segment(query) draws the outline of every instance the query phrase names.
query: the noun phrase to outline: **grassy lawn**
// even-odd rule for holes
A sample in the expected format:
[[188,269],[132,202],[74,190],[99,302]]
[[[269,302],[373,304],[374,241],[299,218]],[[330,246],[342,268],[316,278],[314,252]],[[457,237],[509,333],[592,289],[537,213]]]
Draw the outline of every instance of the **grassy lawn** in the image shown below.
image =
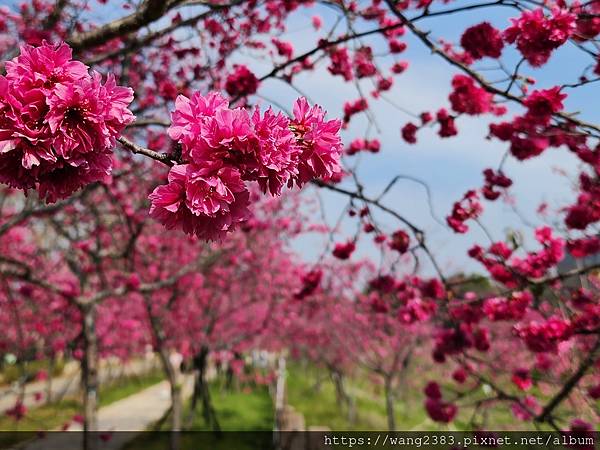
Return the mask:
[[65,364],[66,363],[62,360],[55,361],[51,369],[48,360],[43,359],[41,360],[36,360],[27,362],[21,367],[18,365],[4,365],[0,373],[0,385],[8,385],[20,379],[23,374],[28,380],[32,380],[41,371],[45,371],[55,377],[62,374]]
[[[293,363],[288,366],[287,389],[288,403],[305,416],[306,426],[324,426],[337,431],[356,431],[387,430],[387,419],[383,389],[369,380],[366,375],[344,380],[345,390],[353,397],[355,404],[355,421],[351,424],[345,404],[341,409],[337,403],[334,385],[325,370],[311,365]],[[447,425],[436,423],[427,416],[423,404],[422,386],[414,385],[404,385],[402,390],[396,390],[395,409],[396,426],[398,430],[407,431],[427,430],[432,431],[464,431],[470,429],[469,423],[473,412],[473,407],[461,407],[455,421]],[[532,429],[531,423],[516,420],[505,404],[485,411],[488,417],[487,423],[494,425],[495,430],[523,430]],[[408,373],[407,378],[424,381],[423,375],[418,373]],[[471,400],[485,397],[483,391],[478,395],[472,395]]]
[[[217,381],[210,384],[210,389],[214,407],[222,430],[230,432],[237,431],[238,433],[226,433],[219,435],[211,431],[206,425],[202,417],[201,410],[197,410],[192,425],[185,430],[194,433],[181,433],[180,438],[181,450],[195,450],[199,448],[207,448],[219,450],[255,450],[268,448],[272,439],[271,433],[274,424],[273,405],[268,389],[264,386],[258,386],[230,390],[222,388],[222,383]],[[164,432],[141,435],[126,446],[126,450],[163,450],[169,448],[169,434]],[[168,431],[169,425],[169,418],[165,418],[160,431]],[[184,420],[188,415],[190,405],[188,401],[183,414]],[[266,433],[260,434],[250,432],[263,431]]]
[[144,389],[161,382],[165,378],[161,370],[155,370],[146,374],[138,376],[131,376],[124,378],[115,380],[109,384],[101,387],[100,396],[100,407],[106,406],[117,401],[127,397]]
[[[356,430],[366,431],[371,430],[387,430],[387,419],[383,393],[374,391],[366,380],[344,380],[346,391],[354,398],[355,406],[355,421],[351,424],[345,405],[341,410],[337,403],[334,385],[325,371],[309,365],[291,364],[288,369],[287,386],[287,399],[289,404],[305,416],[306,426],[325,426],[337,431]],[[415,397],[402,399],[395,402],[395,410],[396,422],[399,429],[409,430],[413,428],[422,426],[430,429],[435,427],[434,423],[429,420]]]
[[[266,387],[261,386],[239,390],[230,390],[222,389],[218,383],[212,383],[210,387],[212,399],[221,428],[225,431],[269,431],[273,429],[274,420],[272,400]],[[198,410],[190,430],[199,431],[208,431],[199,411]]]

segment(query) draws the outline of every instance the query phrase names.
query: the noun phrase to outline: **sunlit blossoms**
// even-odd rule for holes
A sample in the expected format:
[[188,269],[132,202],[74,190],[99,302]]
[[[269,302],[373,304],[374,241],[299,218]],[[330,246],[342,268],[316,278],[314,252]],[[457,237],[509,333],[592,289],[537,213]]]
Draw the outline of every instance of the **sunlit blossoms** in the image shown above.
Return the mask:
[[111,150],[119,133],[135,119],[128,107],[133,99],[133,90],[118,86],[110,74],[104,85],[98,72],[89,73],[84,63],[71,60],[71,50],[66,44],[54,45],[44,43],[41,47],[23,46],[20,55],[6,63],[6,76],[0,78],[0,182],[24,190],[34,188],[38,190],[40,196],[49,203],[64,198],[83,186],[101,180],[111,173],[112,165]]
[[236,65],[233,72],[227,77],[225,89],[231,96],[241,96],[253,94],[256,92],[259,85],[259,81],[254,74],[244,65]]
[[500,32],[487,22],[483,22],[465,30],[460,41],[461,45],[470,56],[474,59],[480,59],[484,57],[499,58],[502,52],[503,44],[502,38]]
[[524,11],[520,17],[512,20],[513,25],[504,32],[504,39],[510,43],[514,43],[523,56],[532,66],[537,67],[546,63],[554,50],[564,44],[567,40],[576,31],[576,16],[572,13],[557,9],[553,10],[552,15],[548,17],[544,16],[544,11],[540,8],[532,11]]
[[294,117],[290,119],[269,109],[262,114],[256,108],[252,114],[242,108],[230,108],[228,102],[217,92],[206,96],[196,93],[190,98],[182,96],[177,98],[171,126],[168,131],[170,137],[181,144],[184,163],[171,168],[167,185],[157,187],[150,196],[152,203],[150,214],[170,229],[179,228],[202,239],[210,240],[221,239],[238,224],[249,217],[249,197],[248,182],[256,182],[264,193],[269,192],[273,195],[280,195],[284,186],[301,186],[316,178],[328,179],[340,172],[339,159],[343,148],[338,134],[341,124],[337,120],[326,121],[324,112],[317,106],[309,106],[305,99],[299,99],[294,106]]
[[225,233],[237,224],[249,217],[249,194],[238,172],[230,168],[212,166],[202,167],[191,164],[175,165],[169,172],[168,185],[158,186],[149,197],[152,202],[150,215],[165,225],[167,229],[181,228],[185,232],[206,239],[215,239],[224,237]]

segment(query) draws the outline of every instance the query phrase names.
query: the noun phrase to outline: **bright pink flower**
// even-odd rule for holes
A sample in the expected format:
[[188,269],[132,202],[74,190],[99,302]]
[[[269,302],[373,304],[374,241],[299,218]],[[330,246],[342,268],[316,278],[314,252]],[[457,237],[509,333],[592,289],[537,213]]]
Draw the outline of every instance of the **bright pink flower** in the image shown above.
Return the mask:
[[436,118],[440,126],[438,133],[439,136],[445,138],[454,136],[458,134],[458,130],[456,129],[454,117],[447,112],[443,107],[436,113]]
[[486,299],[483,306],[483,311],[491,321],[512,320],[519,320],[523,318],[529,306],[533,300],[533,296],[527,291],[521,292],[513,292],[510,297],[506,298],[502,297],[495,297]]
[[448,225],[457,233],[466,233],[468,230],[468,226],[465,222],[470,219],[477,219],[483,210],[477,192],[473,190],[471,190],[466,193],[461,201],[454,203],[452,213],[446,219]]
[[528,348],[533,352],[549,352],[556,351],[559,342],[569,339],[572,334],[572,327],[570,322],[554,316],[543,322],[534,321],[527,324],[520,325],[515,328],[517,335],[524,340]]
[[316,15],[313,15],[311,18],[311,22],[314,28],[318,31],[322,26],[322,22],[323,22],[320,16]]
[[50,130],[55,136],[52,142],[52,146],[58,156],[74,166],[80,165],[85,154],[93,151],[108,150],[113,146],[115,137],[126,125],[135,119],[126,107],[133,99],[132,90],[116,86],[113,76],[109,76],[105,86],[101,85],[100,74],[95,73],[92,78],[77,80],[72,83],[57,85],[48,99],[49,110],[46,117]]
[[533,384],[529,370],[523,368],[519,368],[514,370],[511,379],[514,384],[521,390],[525,391],[531,388]]
[[573,34],[576,28],[576,15],[567,11],[559,9],[554,9],[550,17],[545,16],[542,7],[532,11],[525,10],[519,18],[511,20],[513,25],[504,31],[504,37],[507,42],[515,44],[525,59],[534,67],[538,67],[546,63],[554,50],[564,44]]
[[364,98],[360,98],[354,101],[348,101],[344,103],[344,116],[343,120],[344,124],[347,124],[353,116],[359,113],[368,109],[368,101]]
[[442,395],[440,387],[438,383],[434,382],[429,382],[426,386],[423,391],[427,398],[436,399],[441,399]]
[[336,258],[344,260],[349,259],[353,252],[355,251],[356,247],[355,242],[349,241],[345,243],[338,243],[336,244],[332,253]]
[[280,56],[284,56],[287,59],[291,59],[294,51],[293,46],[290,42],[284,41],[282,41],[276,38],[272,38],[271,41],[274,45],[276,47],[277,51]]
[[176,98],[175,105],[175,109],[171,115],[172,124],[168,130],[168,133],[171,138],[182,143],[185,157],[189,158],[190,150],[197,139],[199,139],[206,122],[214,115],[217,110],[228,107],[228,102],[218,93],[214,92],[209,94],[206,97],[197,92],[190,98],[181,95]]
[[356,73],[357,78],[365,78],[373,76],[377,73],[377,69],[373,61],[373,55],[372,50],[369,46],[364,46],[357,49],[354,54],[353,62]]
[[6,62],[6,76],[16,88],[22,91],[38,88],[48,92],[57,84],[71,82],[89,77],[87,66],[79,61],[72,61],[72,49],[65,42],[55,45],[44,42],[40,47],[25,45],[21,47],[20,55],[11,60]]
[[402,254],[406,253],[408,251],[410,244],[410,238],[408,234],[403,230],[398,230],[391,235],[391,240],[388,245],[392,249]]
[[567,241],[567,249],[572,256],[576,258],[581,258],[600,252],[600,238],[593,236],[594,237],[579,239],[575,239]]
[[500,191],[496,190],[496,186],[503,189],[509,188],[512,184],[512,180],[505,175],[500,171],[496,172],[492,169],[484,169],[485,184],[482,189],[482,193],[485,198],[491,201],[495,200],[501,195]]
[[56,46],[46,44],[38,48],[23,46],[21,55],[7,63],[7,78],[0,77],[0,110],[2,114],[0,121],[0,181],[14,187],[25,189],[37,187],[40,197],[51,203],[66,197],[83,186],[103,179],[110,174],[112,167],[111,150],[118,134],[135,119],[127,107],[133,99],[133,90],[116,85],[114,78],[110,74],[103,86],[99,73],[88,74],[86,66],[79,62],[70,60],[71,50],[64,44]]
[[483,22],[467,29],[463,34],[460,43],[464,50],[474,59],[480,59],[484,57],[498,58],[500,57],[504,46],[500,32],[487,22]]
[[188,234],[195,234],[199,239],[212,240],[222,239],[227,232],[231,231],[241,222],[249,218],[249,212],[247,208],[249,201],[249,194],[237,171],[230,168],[220,168],[216,167],[202,168],[192,164],[173,166],[169,172],[168,185],[158,186],[149,196],[152,203],[150,215],[169,229],[181,229]]
[[318,105],[310,106],[304,97],[295,101],[293,112],[294,117],[291,122],[290,126],[295,135],[301,150],[298,162],[298,175],[294,180],[299,187],[316,178],[330,178],[341,170],[339,162],[343,148],[339,134],[341,124],[339,120],[325,120],[325,113]]
[[333,75],[341,75],[346,81],[350,81],[354,78],[353,69],[352,63],[346,47],[340,47],[338,48],[333,48],[329,53],[330,58],[331,62],[328,67],[328,71]]
[[290,129],[290,120],[282,114],[274,114],[271,109],[266,110],[262,116],[257,108],[251,118],[255,134],[249,146],[254,152],[255,163],[246,168],[244,177],[258,182],[263,192],[270,191],[272,195],[280,195],[282,187],[298,175],[298,159],[301,149],[297,143],[294,135]]
[[568,96],[562,93],[560,87],[554,87],[546,90],[537,90],[532,92],[523,102],[524,106],[528,108],[527,117],[533,119],[537,122],[547,124],[550,120],[553,114],[559,112],[563,109],[563,105],[562,101]]
[[[340,121],[324,121],[325,113],[317,106],[310,107],[303,97],[296,102],[292,120],[269,109],[262,115],[257,108],[251,116],[244,108],[231,109],[225,99],[215,92],[205,97],[197,93],[190,98],[179,96],[172,114],[172,125],[168,131],[171,138],[181,143],[186,170],[172,168],[168,185],[158,187],[151,196],[153,202],[152,215],[170,228],[181,227],[208,240],[223,236],[219,231],[229,231],[247,215],[248,194],[244,182],[257,182],[263,191],[280,196],[283,186],[302,185],[316,178],[331,180],[342,173],[339,164],[342,146],[339,136]],[[205,230],[206,217],[220,220],[217,234],[213,235]],[[189,224],[195,220],[188,212],[197,217],[199,230]],[[197,200],[202,198],[211,202],[200,207]],[[233,214],[229,214],[226,205],[231,203]],[[230,191],[226,196],[224,187]],[[208,188],[210,195],[205,193]]]
[[471,115],[477,115],[488,112],[492,109],[492,95],[482,88],[475,85],[475,81],[471,77],[462,75],[456,75],[452,81],[453,92],[450,94],[449,99],[453,110],[459,113],[463,113]]
[[431,398],[427,398],[425,402],[425,406],[427,413],[431,419],[437,422],[443,423],[447,423],[452,421],[458,412],[458,408],[455,404],[444,402],[438,399]]
[[395,63],[394,64],[391,68],[392,72],[396,74],[400,74],[407,70],[409,64],[406,60],[401,62]]
[[513,259],[511,265],[514,270],[524,276],[532,278],[538,278],[542,277],[553,267],[563,259],[565,243],[562,238],[553,236],[551,227],[544,226],[536,229],[535,234],[536,239],[544,248],[537,252],[531,252],[523,259],[515,257]]
[[245,96],[253,94],[257,91],[259,85],[259,81],[253,73],[244,65],[234,65],[234,71],[228,75],[225,85],[225,89],[230,96],[234,97],[241,96]]
[[405,141],[406,142],[410,144],[415,144],[417,141],[416,136],[416,132],[417,132],[419,128],[414,124],[410,122],[408,122],[402,127],[401,132],[402,137]]

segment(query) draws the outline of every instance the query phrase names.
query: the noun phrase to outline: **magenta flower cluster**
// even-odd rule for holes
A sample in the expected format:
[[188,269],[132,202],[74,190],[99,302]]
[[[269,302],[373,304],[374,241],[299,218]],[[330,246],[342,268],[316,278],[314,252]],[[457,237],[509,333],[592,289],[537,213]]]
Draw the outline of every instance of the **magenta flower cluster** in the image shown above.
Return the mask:
[[217,240],[249,218],[250,193],[247,182],[256,182],[264,194],[280,195],[283,187],[302,186],[315,178],[328,179],[340,172],[339,159],[343,149],[339,135],[341,124],[338,120],[325,121],[325,112],[318,106],[310,106],[303,97],[295,102],[292,119],[268,109],[263,114],[257,108],[251,113],[242,108],[231,109],[228,103],[219,93],[211,93],[206,96],[196,93],[190,98],[178,96],[168,135],[182,146],[182,163],[171,168],[168,178],[168,184],[157,187],[149,196],[152,203],[150,215],[170,229],[179,229],[205,240]]
[[133,99],[133,91],[129,88],[117,86],[113,76],[109,75],[104,85],[98,72],[89,72],[87,66],[78,61],[73,61],[71,49],[65,44],[54,45],[45,43],[39,47],[23,46],[20,55],[6,63],[6,76],[0,76],[0,182],[19,189],[36,189],[42,199],[51,202],[67,197],[80,188],[90,183],[101,180],[110,174],[112,167],[112,149],[120,132],[135,119],[128,106]]

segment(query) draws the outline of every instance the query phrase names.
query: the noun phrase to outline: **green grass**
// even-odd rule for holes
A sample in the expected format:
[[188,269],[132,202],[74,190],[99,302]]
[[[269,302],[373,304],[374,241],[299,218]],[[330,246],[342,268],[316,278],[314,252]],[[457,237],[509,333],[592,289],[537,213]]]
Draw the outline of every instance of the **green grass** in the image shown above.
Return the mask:
[[16,421],[11,417],[4,415],[0,417],[0,431],[31,431],[50,430],[62,426],[63,424],[72,420],[73,416],[80,412],[80,403],[75,399],[65,399],[58,403],[54,403],[33,408],[28,410],[26,415],[21,421]]
[[[199,448],[207,448],[219,450],[255,450],[268,448],[272,440],[271,432],[274,424],[273,404],[268,389],[264,386],[254,386],[240,389],[224,389],[220,381],[211,382],[210,389],[213,402],[222,431],[236,431],[241,433],[227,433],[219,435],[211,431],[204,422],[200,409],[197,410],[192,423],[186,430],[195,433],[183,433],[180,437],[180,450],[195,450]],[[169,448],[169,433],[153,433],[139,436],[126,446],[125,450],[163,450]],[[169,417],[162,422],[161,431],[169,431]],[[189,413],[190,402],[186,402],[183,416],[184,422]],[[263,434],[249,433],[250,432],[263,431],[268,432]]]
[[[35,360],[24,363],[22,368],[19,364],[9,365],[5,365],[0,372],[0,385],[7,385],[19,380],[23,374],[22,370],[27,380],[32,380],[42,370],[49,372],[49,360]],[[55,377],[61,375],[63,371],[65,363],[61,360],[55,362],[52,368],[51,375]]]
[[[353,378],[346,378],[344,382],[347,393],[353,397],[355,404],[355,423],[350,423],[346,406],[338,407],[334,385],[326,370],[307,364],[293,363],[288,366],[287,389],[288,403],[304,416],[307,426],[324,426],[336,431],[354,431],[384,430],[388,428],[383,386],[375,384],[363,373],[356,374]],[[419,367],[415,367],[405,375],[406,383],[401,383],[400,388],[395,390],[395,400],[394,404],[396,428],[403,431],[441,431],[445,430],[458,431],[470,430],[470,420],[473,413],[473,407],[460,407],[458,417],[451,423],[447,425],[436,423],[427,416],[423,405],[422,384],[433,377],[424,376]],[[487,418],[487,423],[494,425],[494,429],[526,430],[531,428],[531,423],[517,421],[505,404],[494,408],[484,408]],[[481,391],[476,395],[471,394],[470,399],[484,398],[485,394]]]
[[0,415],[0,448],[5,448],[31,438],[32,434],[26,432],[37,432],[43,430],[49,430],[57,428],[72,420],[74,415],[78,414],[81,411],[80,402],[74,399],[65,399],[58,403],[40,406],[29,410],[24,418],[20,421],[16,421],[11,417],[4,415]]
[[[273,429],[274,420],[272,400],[266,387],[261,386],[239,390],[229,390],[221,388],[219,383],[211,383],[210,390],[217,417],[223,431],[268,431]],[[208,431],[199,411],[198,411],[191,426],[191,430],[198,431]],[[183,417],[187,415],[188,406]]]
[[165,378],[161,370],[155,370],[146,374],[138,376],[130,376],[122,379],[118,379],[105,386],[101,386],[99,403],[100,407],[108,405],[122,399],[160,382]]
[[[302,366],[298,364],[293,364],[288,367],[287,388],[287,395],[288,403],[305,416],[306,426],[325,426],[337,431],[356,430],[366,431],[387,429],[387,418],[383,394],[374,393],[365,382],[347,379],[344,380],[346,391],[354,398],[355,406],[355,423],[350,423],[346,406],[339,407],[337,403],[334,385],[329,378],[326,372],[311,366]],[[421,408],[411,407],[411,402],[403,402],[397,401],[395,411],[396,421],[399,428],[404,429],[410,429],[428,420]]]

